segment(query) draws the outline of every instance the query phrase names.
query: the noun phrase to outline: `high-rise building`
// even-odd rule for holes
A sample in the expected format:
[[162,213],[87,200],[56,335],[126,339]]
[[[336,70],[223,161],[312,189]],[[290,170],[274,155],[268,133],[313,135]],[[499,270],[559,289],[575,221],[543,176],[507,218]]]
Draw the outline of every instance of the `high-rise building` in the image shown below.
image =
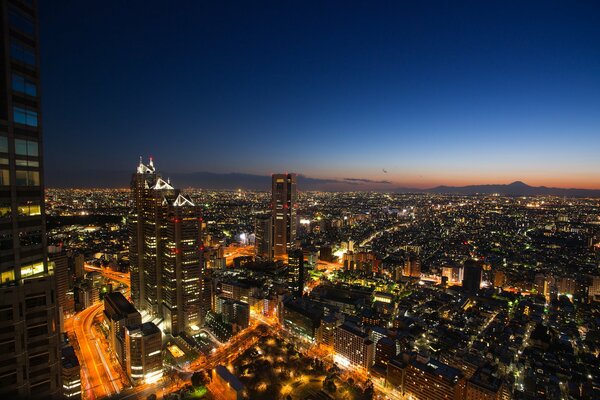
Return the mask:
[[199,326],[203,317],[202,310],[207,311],[209,306],[203,307],[201,303],[203,265],[202,220],[199,208],[190,199],[158,175],[152,159],[147,165],[141,162],[133,176],[131,185],[133,205],[129,220],[130,246],[131,289],[133,302],[139,310],[164,319],[166,331],[175,335]]
[[465,261],[463,269],[463,278],[462,285],[465,290],[470,293],[474,293],[480,290],[482,279],[482,266],[475,260],[470,259]]
[[304,257],[304,252],[300,249],[289,251],[288,256],[288,288],[293,295],[301,297],[303,293],[304,287],[305,276]]
[[72,346],[67,346],[62,348],[61,353],[61,364],[62,386],[62,392],[63,396],[69,399],[80,399],[82,393],[81,374],[79,361]]
[[111,349],[113,350],[119,362],[124,366],[125,362],[124,342],[125,338],[125,328],[128,326],[134,326],[142,324],[141,314],[135,308],[119,291],[107,294],[104,298],[104,313],[109,329],[109,334],[108,336]]
[[152,321],[138,325],[125,328],[126,371],[130,379],[135,383],[146,383],[151,384],[161,379],[163,374],[162,356],[161,352],[162,348],[162,335],[160,330]]
[[26,397],[58,397],[61,392],[61,370],[59,322],[55,278],[46,259],[46,239],[44,201],[41,110],[39,91],[40,86],[37,1],[1,0],[0,5],[0,54],[2,54],[0,88],[0,249],[2,253],[0,262],[0,394],[7,398]]
[[268,214],[261,214],[256,216],[255,221],[255,253],[258,258],[269,260],[273,259],[273,244],[272,215]]
[[80,253],[73,255],[74,270],[76,279],[83,279],[84,275],[84,255]]
[[464,397],[465,379],[463,375],[459,370],[427,356],[418,355],[413,360],[408,363],[405,374],[404,383],[404,392],[416,398],[421,399],[442,400],[449,399],[460,400]]
[[334,334],[334,349],[335,353],[334,360],[340,363],[360,367],[369,370],[374,361],[375,350],[374,345],[367,334],[346,323],[337,327]]
[[296,174],[272,174],[272,201],[271,201],[273,225],[273,252],[275,256],[281,256],[286,254],[291,249],[296,238],[296,191],[297,179]]
[[421,263],[420,259],[416,256],[411,256],[406,259],[404,266],[404,270],[403,275],[406,276],[416,278],[420,278],[421,274]]
[[202,306],[203,262],[203,246],[201,238],[202,222],[200,211],[188,197],[179,193],[175,200],[168,200],[166,216],[165,245],[163,259],[161,283],[163,288],[162,303],[162,313],[167,331],[176,334],[190,329],[195,330],[200,326],[203,318],[202,311],[208,311],[209,305]]
[[49,251],[48,260],[49,266],[54,272],[57,288],[56,292],[57,302],[59,309],[59,317],[61,329],[61,332],[64,332],[64,313],[72,311],[69,306],[67,299],[67,295],[69,284],[68,258],[65,252],[60,251],[61,247],[55,248],[57,247],[50,246],[53,252]]

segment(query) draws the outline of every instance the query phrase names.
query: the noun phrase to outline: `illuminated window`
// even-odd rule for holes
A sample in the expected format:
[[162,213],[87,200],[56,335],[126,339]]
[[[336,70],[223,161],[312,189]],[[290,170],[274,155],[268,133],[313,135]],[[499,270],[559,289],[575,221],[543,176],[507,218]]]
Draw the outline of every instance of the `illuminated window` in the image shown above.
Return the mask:
[[11,204],[8,202],[3,202],[5,203],[0,203],[0,219],[10,218],[11,214]]
[[14,271],[12,268],[11,270],[0,273],[0,282],[2,283],[6,283],[11,282],[15,280],[15,276]]
[[[16,166],[35,167],[39,167],[39,162],[37,161],[25,159],[17,159],[15,160]],[[1,162],[1,158],[0,160]]]
[[10,179],[9,170],[7,169],[0,169],[0,186],[6,186],[10,185]]
[[25,204],[23,205],[19,205],[18,208],[18,212],[19,216],[37,216],[41,215],[41,208],[39,204]]
[[24,266],[21,267],[21,277],[23,278],[39,274],[44,272],[44,267],[43,262],[39,262],[35,263]]

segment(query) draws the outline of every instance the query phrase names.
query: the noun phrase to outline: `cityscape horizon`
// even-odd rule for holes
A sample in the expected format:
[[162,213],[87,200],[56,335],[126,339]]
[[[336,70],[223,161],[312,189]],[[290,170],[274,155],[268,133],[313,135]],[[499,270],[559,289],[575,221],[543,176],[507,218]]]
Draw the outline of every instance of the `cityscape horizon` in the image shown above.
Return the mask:
[[283,2],[130,0],[126,1],[0,0],[0,239],[0,397],[8,399],[71,400],[600,400],[600,23],[600,2],[533,1],[469,1],[369,2],[364,0]]

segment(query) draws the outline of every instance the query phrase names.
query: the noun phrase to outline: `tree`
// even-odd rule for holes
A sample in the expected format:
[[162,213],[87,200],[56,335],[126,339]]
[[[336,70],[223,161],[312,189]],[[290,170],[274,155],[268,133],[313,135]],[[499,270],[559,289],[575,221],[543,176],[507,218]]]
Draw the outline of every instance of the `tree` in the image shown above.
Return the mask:
[[206,385],[209,381],[208,374],[204,371],[196,371],[198,372],[194,372],[191,378],[191,383],[193,387],[197,387]]

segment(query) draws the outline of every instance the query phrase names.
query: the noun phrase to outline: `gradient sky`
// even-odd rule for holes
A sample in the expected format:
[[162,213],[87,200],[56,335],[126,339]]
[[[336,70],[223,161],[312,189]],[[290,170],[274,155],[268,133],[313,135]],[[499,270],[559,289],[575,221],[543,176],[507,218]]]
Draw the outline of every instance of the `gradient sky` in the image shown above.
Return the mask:
[[200,172],[264,174],[291,170],[314,178],[390,180],[373,188],[500,183],[522,180],[529,184],[565,187],[600,188],[600,3],[596,1],[349,2],[299,1],[40,1],[44,124],[47,185],[94,186],[102,174],[124,177],[113,186],[126,187],[140,155],[153,155],[161,169],[171,174]]

